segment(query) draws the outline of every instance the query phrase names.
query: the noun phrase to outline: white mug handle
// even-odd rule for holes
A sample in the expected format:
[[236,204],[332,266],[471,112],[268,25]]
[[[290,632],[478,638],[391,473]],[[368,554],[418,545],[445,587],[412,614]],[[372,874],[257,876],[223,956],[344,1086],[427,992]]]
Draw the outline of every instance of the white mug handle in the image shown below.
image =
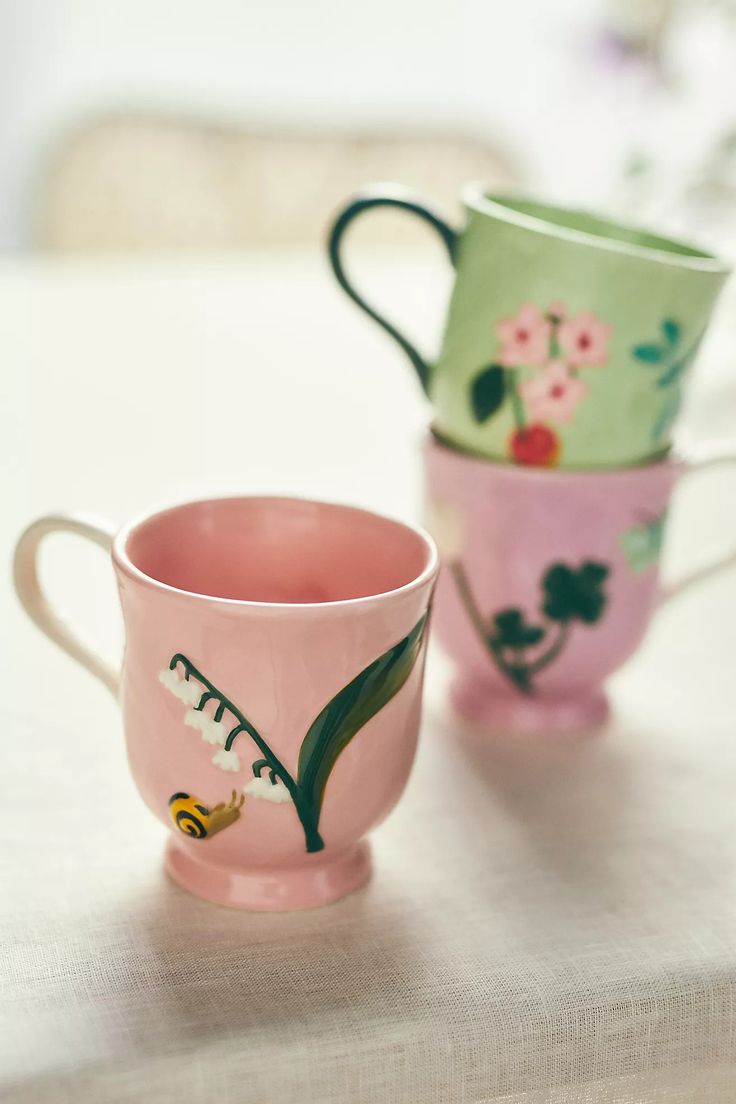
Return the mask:
[[80,641],[76,635],[54,612],[41,587],[38,575],[38,551],[43,539],[51,533],[66,532],[84,537],[92,541],[109,553],[112,547],[114,532],[109,523],[81,515],[47,515],[33,522],[21,535],[15,547],[13,570],[15,589],[22,606],[31,619],[49,638],[94,675],[117,697],[120,673]]
[[[693,586],[725,570],[736,566],[736,547],[697,567],[679,579],[662,587],[659,598],[660,605],[677,597]],[[685,454],[686,476],[703,470],[730,467],[736,467],[736,453],[702,452],[693,456]]]

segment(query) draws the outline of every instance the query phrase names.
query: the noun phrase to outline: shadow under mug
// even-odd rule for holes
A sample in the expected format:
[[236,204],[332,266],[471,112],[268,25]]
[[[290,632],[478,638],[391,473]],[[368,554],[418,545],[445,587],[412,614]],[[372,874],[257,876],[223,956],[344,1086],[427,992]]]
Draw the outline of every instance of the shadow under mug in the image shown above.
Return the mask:
[[[309,907],[335,900],[364,882],[371,871],[365,834],[387,815],[403,791],[414,757],[418,731],[429,603],[438,567],[436,548],[423,532],[363,510],[300,499],[234,498],[194,502],[145,516],[114,535],[109,525],[70,514],[38,519],[20,536],[15,552],[15,586],[26,612],[47,635],[120,697],[131,772],[145,803],[170,830],[165,866],[176,881],[195,894],[231,906],[271,911]],[[47,534],[62,531],[86,537],[111,552],[127,634],[122,672],[103,662],[57,619],[41,591],[37,574],[37,549]]]
[[[730,270],[725,262],[688,244],[588,214],[517,197],[490,195],[475,183],[462,190],[467,222],[457,230],[430,204],[400,185],[375,185],[349,200],[330,230],[328,252],[335,276],[346,293],[398,343],[409,359],[433,404],[436,430],[455,446],[488,458],[524,465],[578,468],[628,466],[664,454],[669,448],[685,382],[720,290]],[[350,224],[363,213],[381,207],[405,211],[427,222],[439,235],[456,272],[440,357],[431,365],[398,328],[369,305],[347,276],[342,258],[343,238]]]
[[609,709],[602,683],[635,652],[656,610],[666,601],[714,573],[736,565],[736,549],[664,589],[659,582],[659,559],[672,492],[681,476],[707,467],[736,466],[736,456],[710,456],[693,463],[671,458],[652,465],[601,472],[554,472],[517,469],[467,456],[430,437],[424,447],[428,525],[437,542],[443,563],[435,595],[433,631],[457,667],[450,698],[459,715],[489,730],[549,733],[584,730],[603,723]]

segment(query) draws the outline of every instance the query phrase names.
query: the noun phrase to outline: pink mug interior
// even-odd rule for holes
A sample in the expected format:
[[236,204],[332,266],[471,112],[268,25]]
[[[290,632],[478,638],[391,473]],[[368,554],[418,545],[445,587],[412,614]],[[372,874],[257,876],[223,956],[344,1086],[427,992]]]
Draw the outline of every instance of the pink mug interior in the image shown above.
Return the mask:
[[229,600],[279,604],[309,604],[347,601],[396,591],[433,569],[434,552],[426,537],[400,523],[356,508],[290,498],[225,498],[185,504],[151,516],[120,534],[117,550],[119,561],[134,573],[181,591]]

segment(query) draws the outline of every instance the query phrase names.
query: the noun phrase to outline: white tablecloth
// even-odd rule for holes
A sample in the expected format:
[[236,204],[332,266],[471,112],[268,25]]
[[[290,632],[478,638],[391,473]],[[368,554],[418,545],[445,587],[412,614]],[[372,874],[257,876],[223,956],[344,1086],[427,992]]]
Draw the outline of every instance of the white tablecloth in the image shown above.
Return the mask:
[[[707,1102],[736,1101],[736,575],[713,580],[661,613],[640,653],[612,682],[615,716],[603,738],[571,744],[506,741],[479,746],[444,710],[445,663],[432,652],[421,751],[406,797],[374,837],[375,877],[367,887],[328,909],[289,915],[240,914],[197,901],[169,882],[160,869],[164,830],[144,809],[128,777],[119,720],[110,695],[40,637],[2,588],[1,705],[0,1099],[10,1104],[216,1100],[219,1104],[525,1102]],[[40,511],[81,508],[121,520],[155,502],[214,492],[293,492],[348,500],[412,518],[419,515],[420,473],[417,447],[426,412],[401,357],[345,302],[313,258],[250,258],[235,262],[9,262],[0,268],[0,386],[3,402],[4,542]],[[45,575],[63,610],[114,652],[118,631],[110,572],[100,551],[61,536],[44,559]],[[681,493],[667,559],[670,573],[736,534],[735,477],[711,474]],[[371,280],[419,332],[437,332],[443,291],[421,267],[366,262]],[[716,373],[690,405],[694,428],[731,421],[727,376]]]

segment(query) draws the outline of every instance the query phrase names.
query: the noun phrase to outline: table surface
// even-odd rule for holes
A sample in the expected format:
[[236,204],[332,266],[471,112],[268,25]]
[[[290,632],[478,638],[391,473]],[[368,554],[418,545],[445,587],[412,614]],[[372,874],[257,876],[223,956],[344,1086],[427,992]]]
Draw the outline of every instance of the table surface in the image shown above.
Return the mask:
[[[2,623],[1,704],[0,1098],[9,1103],[215,1099],[222,1102],[447,1104],[456,1101],[736,1101],[736,696],[736,574],[720,576],[661,611],[638,655],[611,682],[614,717],[603,736],[576,743],[498,740],[479,747],[445,709],[447,665],[432,648],[420,753],[405,798],[373,838],[376,874],[368,886],[327,909],[288,915],[241,914],[194,900],[165,878],[160,864],[165,831],[144,809],[127,774],[120,722],[109,694],[26,623],[7,585],[0,593]],[[317,257],[263,255],[234,260],[8,261],[0,265],[0,391],[3,401],[4,540],[8,556],[17,531],[37,513],[76,508],[122,520],[154,503],[211,493],[295,493],[346,500],[408,518],[420,516],[421,476],[417,446],[428,414],[401,355],[340,295]],[[99,551],[63,535],[49,544],[42,572],[61,609],[113,655],[120,633],[110,569]],[[736,534],[733,475],[709,472],[678,494],[665,563],[670,576]],[[446,281],[430,259],[396,262],[365,256],[365,282],[431,346],[440,328]],[[736,400],[726,361],[733,347],[722,330],[710,343],[688,410],[689,426],[700,437],[729,429]]]

